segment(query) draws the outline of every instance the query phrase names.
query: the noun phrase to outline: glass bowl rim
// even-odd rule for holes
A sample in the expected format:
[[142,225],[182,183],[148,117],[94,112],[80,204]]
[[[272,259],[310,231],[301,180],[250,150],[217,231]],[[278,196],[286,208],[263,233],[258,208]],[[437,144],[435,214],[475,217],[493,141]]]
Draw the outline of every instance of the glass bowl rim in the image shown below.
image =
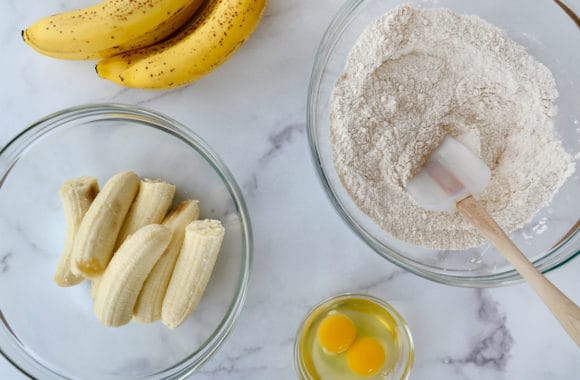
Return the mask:
[[[306,118],[307,134],[310,151],[310,157],[318,178],[336,212],[340,215],[347,226],[377,254],[395,265],[421,277],[435,282],[453,286],[481,288],[505,286],[522,282],[523,278],[514,268],[503,272],[489,275],[471,276],[464,276],[438,273],[429,269],[402,255],[381,242],[364,229],[342,205],[340,198],[333,188],[322,164],[322,156],[319,151],[318,139],[316,131],[317,108],[319,101],[319,90],[325,68],[336,44],[349,24],[352,17],[361,5],[370,0],[347,0],[339,9],[333,17],[322,38],[316,52],[309,82],[306,109]],[[580,255],[580,246],[573,248],[572,244],[580,241],[580,226],[577,222],[564,238],[548,251],[544,256],[532,262],[541,273],[547,273],[564,265]],[[570,7],[560,0],[554,0],[554,6],[559,6],[574,23],[578,24],[578,17]],[[570,254],[553,257],[556,252],[563,249],[569,250]]]
[[[233,330],[238,320],[246,300],[253,263],[253,236],[249,213],[240,188],[228,168],[204,140],[185,125],[159,112],[138,106],[119,103],[92,103],[62,109],[36,121],[21,131],[0,149],[0,188],[13,167],[28,148],[54,130],[67,125],[69,122],[88,117],[101,117],[111,115],[130,123],[141,123],[171,135],[195,150],[214,170],[223,182],[233,200],[241,221],[243,246],[240,273],[236,290],[224,316],[210,336],[195,351],[171,366],[151,374],[145,375],[141,378],[183,379],[188,376],[213,356]],[[26,362],[18,363],[0,348],[0,354],[19,371],[30,378],[36,378],[30,373],[30,368],[58,378],[66,378],[30,355],[20,341],[16,345]],[[0,309],[0,320],[2,329],[6,330],[7,322]],[[8,333],[11,338],[15,338],[14,333]],[[8,163],[7,167],[3,163],[4,159]]]
[[307,379],[301,366],[300,351],[301,336],[307,321],[317,310],[327,304],[344,299],[361,299],[374,303],[387,311],[395,321],[399,330],[407,344],[407,356],[406,377],[402,378],[407,380],[414,365],[415,351],[413,338],[408,325],[404,317],[389,303],[377,297],[367,294],[352,292],[348,292],[335,295],[322,300],[310,308],[301,321],[295,335],[294,344],[294,364],[295,370],[300,379]]

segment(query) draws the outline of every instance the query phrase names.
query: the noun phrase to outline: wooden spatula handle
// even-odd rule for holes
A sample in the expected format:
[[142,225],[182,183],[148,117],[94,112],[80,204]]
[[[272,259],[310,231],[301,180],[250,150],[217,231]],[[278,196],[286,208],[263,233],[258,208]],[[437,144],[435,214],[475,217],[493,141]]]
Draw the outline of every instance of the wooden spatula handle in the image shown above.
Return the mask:
[[471,196],[457,203],[457,210],[474,225],[504,256],[522,276],[535,291],[547,306],[576,344],[580,347],[580,308],[564,294],[536,269],[527,258],[515,245],[496,222],[474,198]]

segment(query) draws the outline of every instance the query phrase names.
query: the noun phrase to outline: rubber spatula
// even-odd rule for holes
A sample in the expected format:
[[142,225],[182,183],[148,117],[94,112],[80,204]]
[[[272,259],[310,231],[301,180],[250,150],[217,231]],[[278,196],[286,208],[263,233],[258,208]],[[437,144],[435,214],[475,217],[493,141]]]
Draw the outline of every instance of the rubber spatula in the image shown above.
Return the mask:
[[478,202],[476,198],[486,187],[490,179],[490,170],[483,161],[457,140],[451,137],[446,137],[441,145],[436,149],[420,171],[407,183],[407,190],[417,203],[427,210],[453,212],[457,211],[477,228],[481,234],[487,238],[491,244],[496,247],[535,291],[580,348],[580,308],[566,296],[534,267],[527,258],[516,246],[502,229]]

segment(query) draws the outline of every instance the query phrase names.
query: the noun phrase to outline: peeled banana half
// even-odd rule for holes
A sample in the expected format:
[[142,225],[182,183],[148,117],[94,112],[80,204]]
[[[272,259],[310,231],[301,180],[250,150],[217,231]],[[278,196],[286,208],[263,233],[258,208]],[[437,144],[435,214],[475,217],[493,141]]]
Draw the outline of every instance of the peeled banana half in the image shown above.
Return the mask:
[[144,283],[133,311],[134,319],[140,322],[146,323],[150,323],[161,319],[161,311],[164,297],[176,263],[184,238],[186,226],[199,217],[199,208],[198,201],[189,200],[179,204],[163,222],[163,225],[171,229],[172,233],[171,241],[163,254],[151,271]]
[[170,242],[172,231],[168,227],[157,224],[150,224],[138,230],[126,240],[122,244],[107,267],[100,280],[94,302],[94,312],[101,323],[112,327],[124,325],[131,320],[134,306],[142,286],[149,273]]
[[112,256],[119,231],[133,201],[139,189],[140,181],[139,177],[133,172],[122,172],[112,177],[107,181],[90,206],[81,221],[73,244],[71,256],[71,270],[76,275],[81,275],[87,278],[96,278],[104,271]]
[[186,228],[184,240],[162,304],[161,315],[161,320],[168,327],[175,330],[197,307],[203,295],[210,278],[223,241],[225,230],[220,221],[215,220],[192,221]]
[[76,274],[71,269],[71,261],[73,249],[73,244],[82,220],[97,194],[99,190],[97,179],[93,177],[84,176],[78,178],[66,181],[60,188],[60,195],[65,213],[66,223],[66,237],[64,247],[59,260],[54,276],[54,280],[58,286],[73,286],[83,281],[84,277]]
[[190,22],[175,36],[161,43],[145,48],[128,52],[100,61],[95,68],[101,77],[127,87],[155,89],[162,89],[180,86],[191,82],[209,73],[230,57],[247,39],[259,23],[266,4],[266,0],[207,0]]
[[101,3],[85,8],[54,15],[39,20],[23,31],[22,36],[25,42],[42,54],[63,59],[95,59],[109,57],[126,51],[140,48],[157,43],[184,25],[192,16],[204,0],[106,0]]
[[120,247],[124,240],[130,235],[145,225],[161,223],[171,206],[175,192],[175,186],[160,180],[145,179],[141,180],[138,193],[125,219],[117,238],[116,248]]

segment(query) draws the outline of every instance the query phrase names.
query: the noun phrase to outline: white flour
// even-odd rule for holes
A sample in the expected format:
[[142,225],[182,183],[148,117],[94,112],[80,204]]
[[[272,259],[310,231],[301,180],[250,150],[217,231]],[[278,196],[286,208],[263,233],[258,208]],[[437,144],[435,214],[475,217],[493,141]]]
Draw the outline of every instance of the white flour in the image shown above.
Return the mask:
[[336,169],[343,184],[358,206],[394,237],[421,246],[439,249],[463,249],[481,244],[484,240],[461,216],[426,211],[415,204],[404,190],[405,185],[447,134],[455,136],[485,161],[492,171],[491,183],[481,196],[482,204],[505,230],[512,231],[529,221],[537,210],[546,205],[574,169],[571,158],[552,136],[553,118],[556,111],[554,102],[558,95],[551,72],[497,28],[475,16],[461,16],[444,9],[415,9],[408,6],[402,6],[383,16],[367,28],[351,51],[343,74],[337,81],[330,103],[331,125],[330,134]]

